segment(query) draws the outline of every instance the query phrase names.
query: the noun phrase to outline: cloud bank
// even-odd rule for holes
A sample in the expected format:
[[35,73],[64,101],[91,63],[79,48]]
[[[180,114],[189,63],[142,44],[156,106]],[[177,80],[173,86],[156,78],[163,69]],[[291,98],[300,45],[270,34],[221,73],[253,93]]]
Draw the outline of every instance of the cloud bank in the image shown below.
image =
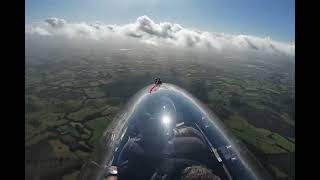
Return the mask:
[[247,51],[271,53],[278,53],[293,56],[295,55],[295,44],[291,43],[281,42],[273,40],[268,37],[264,38],[248,35],[235,35],[220,33],[201,31],[183,27],[178,24],[166,22],[155,23],[153,20],[146,16],[142,16],[137,18],[136,22],[122,25],[112,25],[99,22],[91,23],[82,22],[76,23],[68,22],[64,19],[52,18],[47,19],[42,22],[29,24],[25,25],[25,32],[26,36],[32,35],[46,37],[60,37],[69,39],[76,38],[80,38],[98,40],[106,40],[114,37],[135,39],[141,42],[157,46],[172,46],[186,48],[198,48],[207,49],[218,52],[223,51],[230,51],[230,50],[247,52]]

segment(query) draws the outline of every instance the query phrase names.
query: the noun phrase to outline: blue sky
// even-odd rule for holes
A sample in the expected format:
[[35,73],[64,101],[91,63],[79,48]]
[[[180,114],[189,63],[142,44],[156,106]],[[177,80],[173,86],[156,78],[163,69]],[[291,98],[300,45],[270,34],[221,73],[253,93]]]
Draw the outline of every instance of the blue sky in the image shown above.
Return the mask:
[[198,29],[204,31],[220,32],[236,34],[240,33],[258,36],[262,37],[269,36],[273,39],[282,41],[291,42],[295,41],[295,0],[121,0],[30,0],[26,0],[26,23],[43,20],[50,17],[64,18],[68,21],[83,21],[88,22],[101,21],[110,24],[124,24],[134,22],[138,16],[146,15],[157,22],[162,21],[167,21],[180,24],[185,27]]

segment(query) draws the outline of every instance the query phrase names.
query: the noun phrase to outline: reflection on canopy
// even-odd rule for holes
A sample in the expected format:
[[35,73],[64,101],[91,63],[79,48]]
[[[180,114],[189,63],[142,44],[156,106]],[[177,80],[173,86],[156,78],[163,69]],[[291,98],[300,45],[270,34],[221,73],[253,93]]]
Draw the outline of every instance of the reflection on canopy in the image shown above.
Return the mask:
[[106,130],[100,144],[93,155],[92,161],[85,164],[80,175],[80,179],[103,179],[105,166],[113,165],[118,167],[119,179],[149,179],[153,180],[158,179],[180,179],[182,171],[186,168],[195,165],[200,165],[207,168],[222,179],[270,179],[270,177],[260,164],[242,144],[234,138],[215,116],[198,101],[189,94],[176,86],[169,84],[162,84],[156,92],[149,93],[147,88],[142,89],[128,104],[124,112],[117,117],[113,122],[110,128]]

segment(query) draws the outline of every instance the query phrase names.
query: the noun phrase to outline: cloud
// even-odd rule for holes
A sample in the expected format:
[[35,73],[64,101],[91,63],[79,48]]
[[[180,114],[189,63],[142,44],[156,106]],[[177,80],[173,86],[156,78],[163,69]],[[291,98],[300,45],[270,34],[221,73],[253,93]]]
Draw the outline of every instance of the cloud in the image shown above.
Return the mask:
[[67,22],[63,19],[53,18],[48,18],[50,19],[46,19],[45,22],[46,22],[51,25],[51,26],[55,28],[59,28],[63,27],[66,23]]
[[84,38],[98,40],[104,40],[111,37],[118,37],[135,39],[144,43],[151,44],[155,46],[165,45],[188,48],[199,48],[217,51],[248,51],[255,52],[278,53],[293,56],[295,55],[295,44],[293,43],[281,42],[273,40],[268,37],[264,38],[248,35],[235,35],[220,33],[201,31],[199,31],[183,27],[178,24],[166,22],[155,23],[153,20],[146,16],[141,16],[133,23],[121,25],[112,25],[99,22],[91,23],[82,22],[78,23],[70,23],[63,19],[54,18],[50,18],[38,23],[27,24],[25,31],[26,35],[49,36],[57,36],[69,38]]
[[47,31],[47,30],[40,27],[34,27],[36,28],[32,28],[30,31],[30,33],[38,34],[42,36],[51,36],[52,34]]

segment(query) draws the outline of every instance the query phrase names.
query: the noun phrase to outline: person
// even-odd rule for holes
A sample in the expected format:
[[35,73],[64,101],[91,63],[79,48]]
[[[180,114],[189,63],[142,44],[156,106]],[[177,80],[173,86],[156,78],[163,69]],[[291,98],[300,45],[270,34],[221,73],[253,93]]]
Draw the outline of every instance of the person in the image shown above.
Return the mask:
[[196,166],[191,166],[186,168],[182,171],[181,180],[221,180],[221,178],[212,173],[212,171],[203,166],[198,165]]

